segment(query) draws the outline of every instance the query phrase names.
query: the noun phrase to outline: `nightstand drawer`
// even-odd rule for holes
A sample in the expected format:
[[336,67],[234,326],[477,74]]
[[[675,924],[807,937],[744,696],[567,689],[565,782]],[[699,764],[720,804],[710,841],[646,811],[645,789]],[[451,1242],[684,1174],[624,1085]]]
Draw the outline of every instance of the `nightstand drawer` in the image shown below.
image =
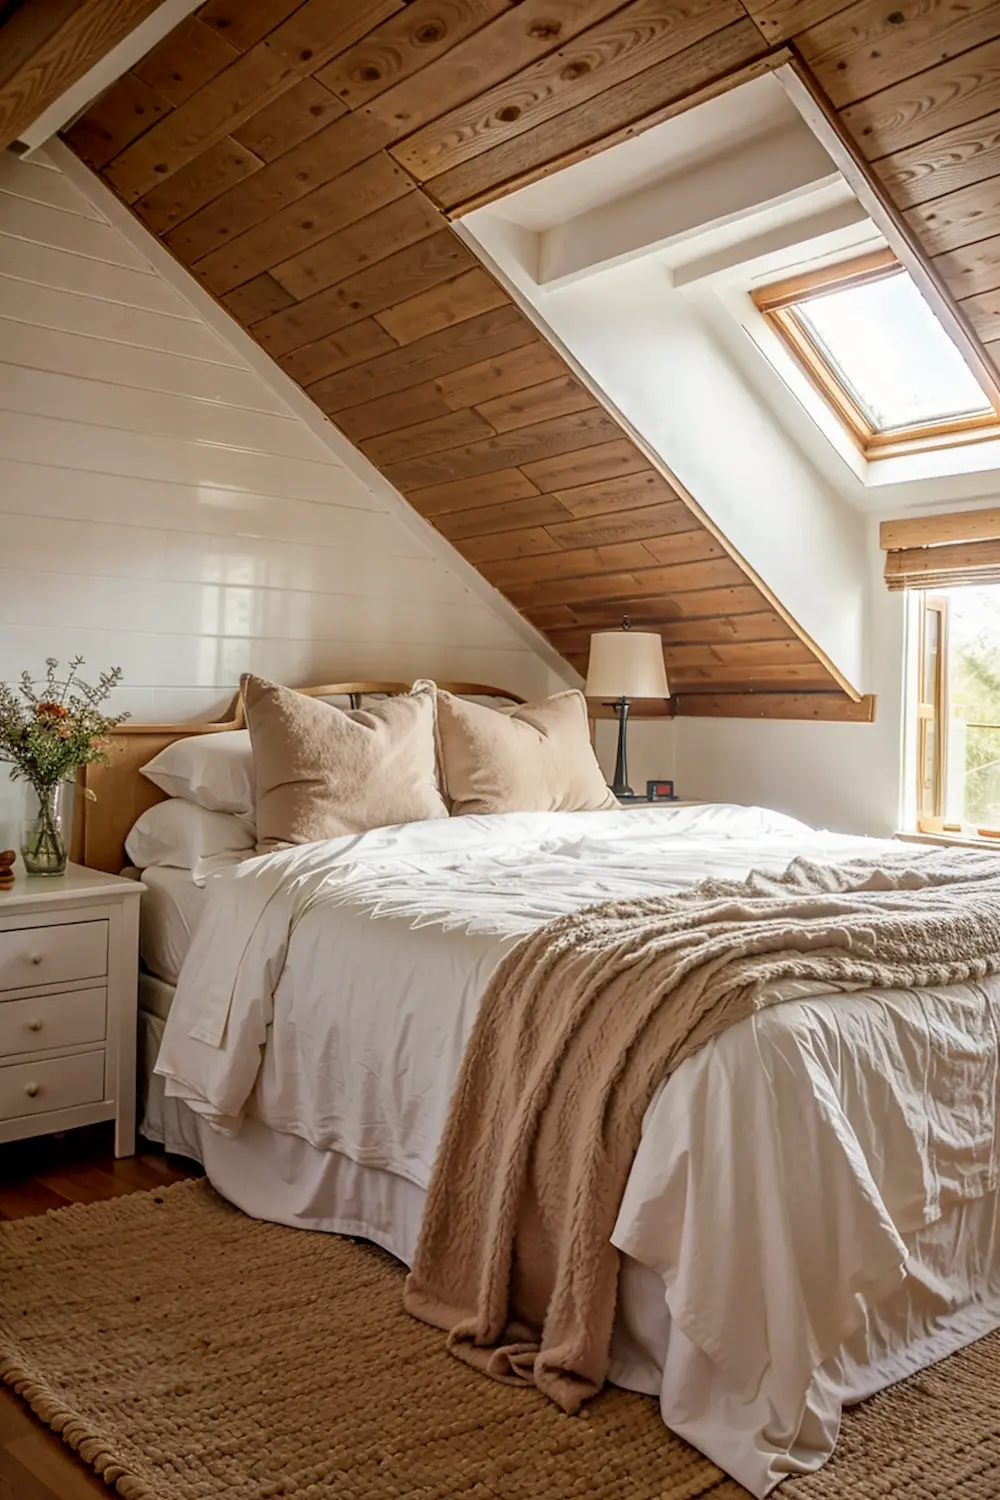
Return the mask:
[[0,1002],[0,1058],[6,1059],[34,1052],[103,1042],[106,1032],[106,989],[101,988],[62,994],[53,994],[4,1002]]
[[104,1098],[105,1055],[103,1050],[75,1056],[0,1066],[0,1120],[8,1120],[98,1102]]
[[107,974],[108,922],[98,921],[41,926],[0,931],[0,990],[66,983],[102,976]]

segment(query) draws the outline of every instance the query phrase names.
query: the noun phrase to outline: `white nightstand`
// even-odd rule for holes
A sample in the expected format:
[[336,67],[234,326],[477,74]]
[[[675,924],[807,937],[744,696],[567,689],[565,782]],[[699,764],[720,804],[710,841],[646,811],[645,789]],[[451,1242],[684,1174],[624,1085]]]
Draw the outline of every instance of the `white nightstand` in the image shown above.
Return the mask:
[[142,884],[70,864],[61,877],[19,877],[10,891],[0,893],[0,1143],[114,1118],[116,1156],[132,1155],[135,1148],[138,913]]

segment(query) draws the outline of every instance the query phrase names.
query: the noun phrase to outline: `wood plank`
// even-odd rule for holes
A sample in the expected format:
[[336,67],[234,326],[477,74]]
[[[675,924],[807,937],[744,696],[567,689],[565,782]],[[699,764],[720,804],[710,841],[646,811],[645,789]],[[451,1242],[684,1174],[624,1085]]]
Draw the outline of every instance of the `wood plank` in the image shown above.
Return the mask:
[[224,71],[119,153],[105,168],[105,176],[124,200],[130,203],[232,131],[296,80],[296,73],[282,60],[274,56],[264,43],[241,56]]
[[208,26],[195,15],[190,15],[172,30],[135,65],[134,73],[174,106],[181,104],[198,89],[215,77],[241,54],[219,31]]
[[11,1182],[0,1181],[0,1218],[10,1220],[44,1213],[50,1210],[65,1207],[68,1200],[49,1186],[28,1179]]
[[[700,532],[704,529],[681,499],[672,499],[663,503],[586,518],[576,519],[551,527],[552,534],[562,546],[600,546],[615,542],[660,537],[670,533]],[[560,503],[565,504],[563,497],[558,496]]]
[[428,421],[448,415],[452,410],[441,394],[437,382],[430,381],[421,385],[343,412],[337,419],[337,426],[355,443],[380,434],[393,432],[409,424]]
[[887,155],[873,164],[876,173],[899,208],[908,209],[1000,174],[1000,110],[986,117],[953,129],[913,147]]
[[[449,227],[391,255],[343,281],[308,298],[261,324],[255,336],[271,354],[284,354],[297,348],[314,349],[326,335],[394,304],[406,290],[426,290],[451,279],[475,263],[472,253]],[[321,371],[303,377],[307,382],[320,378]],[[382,322],[396,342],[401,342],[390,327]],[[308,355],[304,363],[310,367]]]
[[974,330],[983,341],[1000,340],[1000,290],[995,290],[964,299],[959,305],[961,310],[965,314]]
[[648,468],[648,461],[629,439],[617,438],[607,443],[580,453],[571,452],[526,465],[524,472],[544,492],[553,492],[576,488],[581,485],[609,481],[633,474]]
[[[324,341],[323,360],[330,377],[340,372],[369,361],[380,355],[397,349],[395,342],[372,318],[351,325]],[[284,369],[288,361],[293,359],[295,355],[279,356],[276,362]]]
[[1000,235],[961,248],[933,259],[933,266],[955,297],[961,299],[1000,287]]
[[946,253],[973,242],[1000,235],[1000,176],[989,181],[961,189],[908,210],[904,216],[917,235],[924,250],[931,255]]
[[[680,566],[596,574],[586,577],[562,578],[547,583],[545,589],[546,601],[560,603],[588,602],[592,599],[614,599],[628,601],[645,597],[663,595],[671,598],[687,591],[695,592],[741,586],[744,576],[736,564],[728,559],[714,559]],[[505,586],[503,592],[518,607],[532,598],[538,584]]]
[[266,272],[228,293],[221,300],[223,305],[246,329],[266,317],[290,305],[294,299]]
[[265,162],[271,162],[342,117],[345,111],[340,101],[312,77],[306,77],[255,114],[234,132],[235,138]]
[[589,102],[561,113],[539,127],[428,181],[427,190],[451,213],[457,214],[489,201],[570,162],[594,155],[692,105],[697,95],[761,56],[764,46],[758,30],[748,18],[723,28],[681,53],[639,73],[623,85],[600,97],[600,109]]
[[556,491],[556,496],[573,516],[581,520],[591,517],[604,516],[611,518],[619,512],[644,507],[654,502],[670,502],[678,497],[671,483],[655,470],[645,468],[627,475]]
[[243,52],[248,51],[279,25],[302,4],[302,0],[206,0],[199,10],[199,17],[208,25],[217,29],[224,38]]
[[811,665],[799,665],[788,663],[770,665],[722,664],[711,666],[673,668],[670,679],[672,692],[677,695],[693,691],[726,691],[785,690],[797,688],[803,691],[822,691],[834,685],[831,675],[814,657]]
[[33,0],[11,0],[0,6],[0,26],[3,30],[3,49],[0,55],[0,85],[28,66],[41,50],[71,18],[76,6],[76,0],[49,0],[43,4]]
[[828,19],[833,15],[853,4],[853,0],[743,0],[745,9],[757,25],[767,42],[772,45],[796,36],[808,28]]
[[[321,130],[269,164],[254,180],[228,191],[167,240],[173,252],[189,263],[233,242],[236,237],[258,225],[263,230],[284,209],[338,198],[338,178],[360,163],[375,156],[381,144],[377,135],[358,117],[349,115],[324,126]],[[316,190],[327,186],[327,192],[321,200],[315,200]],[[413,187],[407,177],[407,188]]]
[[[411,504],[425,516],[432,518],[451,513],[460,513],[474,507],[495,506],[499,508],[519,500],[539,496],[539,490],[517,469],[509,469],[478,477],[473,483],[465,479],[410,491],[407,497]],[[549,511],[551,518],[556,520],[565,519],[567,514],[556,502]]]
[[618,431],[617,424],[601,407],[595,407],[582,413],[497,436],[444,454],[386,467],[385,476],[404,491],[459,478],[469,478],[498,469],[527,466],[532,461],[581,450],[608,441]]
[[841,111],[841,119],[868,159],[881,158],[973,122],[994,110],[1000,81],[1000,38],[934,67],[910,79]]
[[297,299],[303,301],[313,294],[339,282],[381,258],[391,250],[400,251],[448,226],[446,219],[422,192],[418,190],[409,193],[295,256],[275,266],[270,274]]
[[630,5],[549,55],[423,127],[392,148],[393,155],[420,183],[434,178],[505,142],[536,129],[540,124],[609,90],[618,89],[631,78],[746,15],[738,0],[636,0]]
[[[760,612],[767,607],[763,595],[753,586],[743,583],[734,587],[710,588],[665,596],[629,599],[629,613],[633,620],[677,620],[700,621],[721,617],[731,618]],[[605,601],[583,599],[573,602],[573,610],[580,622],[598,628],[612,628],[620,623],[621,605],[612,606]]]
[[154,123],[170,112],[170,105],[133,73],[127,73],[97,100],[68,130],[65,137],[68,143],[84,161],[94,169],[99,170]]
[[472,36],[490,21],[510,9],[518,0],[412,0],[405,9],[378,27],[320,71],[319,80],[353,110],[430,65],[467,37]]
[[798,638],[710,644],[665,644],[665,661],[677,670],[717,665],[736,666],[778,666],[785,664],[816,666],[816,660],[810,648]]
[[576,623],[574,613],[567,605],[540,605],[525,610],[525,615],[530,621],[541,629],[546,630],[565,625],[571,626]]
[[426,421],[418,422],[410,426],[362,441],[360,445],[364,453],[379,467],[385,465],[439,452],[480,440],[491,435],[493,428],[472,410],[464,410]]
[[[406,345],[483,313],[511,304],[508,294],[487,271],[477,268],[398,303],[376,314],[377,320],[401,344]],[[453,240],[460,245],[464,244],[449,230]]]
[[931,515],[918,515],[881,522],[879,532],[879,546],[886,550],[988,540],[1000,540],[1000,507],[989,507],[980,509]]
[[572,413],[593,404],[594,397],[572,374],[564,373],[553,379],[539,383],[480,404],[476,408],[497,432],[501,432]]
[[98,1166],[81,1166],[74,1163],[64,1167],[57,1166],[37,1173],[37,1180],[57,1193],[68,1202],[86,1204],[105,1200],[112,1197],[126,1196],[135,1191],[131,1185],[120,1181]]
[[[495,535],[511,531],[542,526],[566,518],[566,513],[551,496],[535,496],[519,500],[507,500],[491,505],[479,503],[490,491],[479,487],[488,483],[490,476],[460,482],[465,486],[468,509],[438,513],[432,516],[433,523],[450,540],[461,543],[468,539]],[[410,497],[412,503],[421,509],[417,495]]]
[[460,549],[464,557],[478,567],[485,562],[533,556],[558,550],[558,545],[544,527],[527,527],[494,534],[463,539]]
[[225,137],[172,175],[162,186],[155,188],[135,202],[134,211],[154,233],[160,235],[187,218],[228,188],[261,168],[263,164],[259,158],[230,137]]
[[316,384],[308,391],[325,412],[331,415],[455,371],[471,363],[533,341],[537,337],[534,328],[514,306],[506,306],[386,354]]
[[[5,1445],[2,1480],[9,1474],[13,1488],[8,1494],[15,1500],[32,1500],[39,1495],[45,1500],[102,1500],[106,1500],[107,1489],[94,1471],[65,1444],[57,1440],[53,1433],[37,1424],[30,1433]],[[24,1488],[26,1479],[41,1486],[38,1490]]]
[[790,628],[785,620],[773,610],[756,613],[707,619],[683,620],[670,620],[663,623],[661,630],[665,644],[710,643],[726,643],[740,641],[782,640],[791,636]]
[[521,391],[566,373],[566,363],[547,342],[537,339],[535,342],[457,371],[440,379],[437,383],[443,398],[452,409],[482,404],[512,392]]
[[996,0],[913,0],[894,8],[872,4],[870,0],[857,0],[853,6],[801,34],[796,41],[803,58],[835,107],[841,108],[893,86],[997,37]]
[[398,139],[470,99],[557,48],[621,7],[622,0],[520,0],[519,4],[410,77],[392,87],[364,106],[365,115],[391,125]]
[[655,560],[672,567],[705,563],[718,558],[729,561],[720,545],[704,530],[680,534],[670,539],[674,551],[656,557],[649,546],[639,540],[571,550],[561,550],[530,560],[516,560],[484,570],[495,586],[519,585],[528,581],[553,582],[567,578],[590,577],[596,580],[602,574],[650,567]]
[[411,181],[388,156],[377,155],[261,223],[199,260],[194,267],[195,274],[216,294],[224,293],[344,227],[411,191]]
[[666,564],[709,557],[725,557],[729,555],[723,543],[705,528],[698,527],[647,539],[644,544],[647,550],[658,561]]
[[776,692],[740,693],[689,692],[676,701],[677,713],[684,715],[715,717],[831,721],[870,723],[875,718],[875,699],[869,695],[856,702],[842,692],[784,693]]
[[[54,0],[26,0],[7,18],[3,31],[4,57],[16,56],[17,64],[11,71],[7,65],[0,89],[0,152],[12,143],[57,99],[156,9],[158,0],[79,0],[71,7],[54,5]],[[53,8],[58,11],[57,25],[52,26]]]
[[297,66],[308,65],[308,72],[316,72],[323,64],[348,48],[381,22],[403,8],[405,0],[366,0],[360,5],[357,0],[306,0],[289,17],[268,36],[268,44],[276,54]]

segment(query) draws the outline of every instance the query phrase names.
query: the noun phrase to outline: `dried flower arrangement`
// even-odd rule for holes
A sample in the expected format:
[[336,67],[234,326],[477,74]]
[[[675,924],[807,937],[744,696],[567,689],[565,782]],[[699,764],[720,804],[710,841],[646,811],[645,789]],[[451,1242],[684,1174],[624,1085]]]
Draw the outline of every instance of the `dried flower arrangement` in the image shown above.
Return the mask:
[[0,681],[0,761],[9,764],[11,780],[26,780],[34,790],[39,811],[28,827],[21,847],[27,869],[33,873],[56,874],[65,870],[66,852],[59,816],[59,793],[62,783],[72,781],[80,767],[94,763],[108,764],[111,732],[128,717],[127,713],[110,716],[100,710],[122,677],[120,667],[100,674],[96,685],[90,685],[77,675],[84,658],[76,657],[69,662],[66,678],[58,677],[59,661],[47,658],[45,679],[36,686],[29,673],[23,672],[18,688]]

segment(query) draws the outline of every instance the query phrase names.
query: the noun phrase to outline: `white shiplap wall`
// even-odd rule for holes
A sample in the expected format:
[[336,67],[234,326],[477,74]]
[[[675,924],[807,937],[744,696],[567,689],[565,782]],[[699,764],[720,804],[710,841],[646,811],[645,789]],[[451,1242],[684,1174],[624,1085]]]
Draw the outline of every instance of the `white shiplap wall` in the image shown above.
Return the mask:
[[470,678],[538,696],[562,684],[506,618],[470,590],[450,564],[447,546],[428,545],[311,430],[51,162],[0,159],[0,678],[41,670],[45,657],[83,654],[90,669],[121,664],[126,684],[119,703],[141,721],[163,722],[211,716],[224,707],[246,668],[291,684],[356,676]]

